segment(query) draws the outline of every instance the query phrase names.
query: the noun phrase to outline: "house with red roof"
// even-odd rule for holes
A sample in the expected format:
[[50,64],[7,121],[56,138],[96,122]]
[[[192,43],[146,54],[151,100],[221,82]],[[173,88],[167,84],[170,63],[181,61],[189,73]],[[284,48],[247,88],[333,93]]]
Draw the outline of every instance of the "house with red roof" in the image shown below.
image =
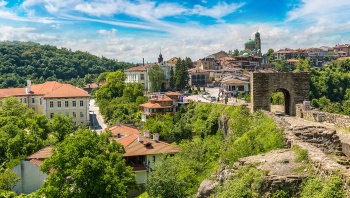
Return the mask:
[[21,159],[20,164],[10,170],[17,174],[17,176],[21,178],[21,180],[17,182],[15,186],[12,190],[13,191],[14,191],[18,194],[23,193],[28,194],[33,192],[39,189],[47,178],[48,176],[47,174],[43,173],[40,169],[40,167],[45,159],[51,156],[51,151],[53,147],[51,146],[47,146],[33,154],[29,156],[25,159]]
[[152,96],[149,100],[149,102],[142,104],[140,104],[141,112],[141,120],[146,123],[147,116],[151,117],[155,117],[158,114],[164,114],[169,113],[172,115],[177,111],[177,107],[178,105],[179,99],[182,94],[181,94],[177,92],[167,92],[164,94],[160,94]]
[[32,85],[30,79],[27,82],[27,87],[23,88],[14,88],[0,89],[0,107],[1,105],[1,99],[9,97],[14,97],[18,98],[21,102],[31,108],[38,113],[44,114],[49,118],[53,118],[55,114],[62,114],[68,116],[72,116],[74,124],[78,124],[89,125],[89,101],[90,95],[84,90],[69,84],[65,84],[54,81],[48,81],[44,83],[40,84],[34,84]]
[[137,180],[139,184],[144,184],[147,178],[152,171],[154,167],[154,163],[160,160],[162,155],[167,154],[171,155],[180,152],[180,149],[168,143],[159,140],[159,134],[154,133],[151,139],[149,131],[144,131],[142,135],[140,130],[133,127],[121,124],[117,124],[109,128],[112,133],[111,139],[113,139],[124,146],[125,152],[124,157],[127,165],[132,167],[135,174]]

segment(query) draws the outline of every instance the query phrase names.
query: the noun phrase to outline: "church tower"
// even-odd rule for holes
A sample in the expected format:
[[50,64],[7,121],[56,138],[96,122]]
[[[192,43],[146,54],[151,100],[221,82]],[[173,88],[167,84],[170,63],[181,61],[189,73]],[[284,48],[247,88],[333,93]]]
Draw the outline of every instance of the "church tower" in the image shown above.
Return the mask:
[[163,62],[163,58],[161,53],[160,52],[158,59],[158,63],[162,63]]
[[262,56],[261,53],[261,44],[260,33],[257,31],[255,34],[255,40],[254,38],[255,44],[255,48],[258,52],[258,56]]

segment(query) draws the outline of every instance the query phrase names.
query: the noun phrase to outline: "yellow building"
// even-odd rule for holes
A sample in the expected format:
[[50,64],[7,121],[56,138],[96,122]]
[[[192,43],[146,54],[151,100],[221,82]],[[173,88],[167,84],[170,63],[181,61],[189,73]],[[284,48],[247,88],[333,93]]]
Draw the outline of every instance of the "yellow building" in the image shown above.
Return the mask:
[[0,89],[0,98],[14,97],[18,98],[21,102],[31,108],[38,113],[45,114],[49,118],[53,118],[55,114],[60,114],[73,117],[73,122],[77,124],[89,125],[89,101],[90,95],[85,91],[79,88],[69,84],[64,84],[54,81],[48,81],[42,84],[31,85],[31,81],[27,80],[27,88],[14,88]]

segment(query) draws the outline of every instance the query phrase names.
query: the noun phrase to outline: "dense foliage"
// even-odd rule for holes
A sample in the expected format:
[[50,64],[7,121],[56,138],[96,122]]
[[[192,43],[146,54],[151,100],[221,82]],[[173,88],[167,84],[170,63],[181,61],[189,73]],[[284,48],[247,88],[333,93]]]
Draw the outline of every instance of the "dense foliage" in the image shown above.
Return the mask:
[[50,120],[43,114],[38,114],[15,98],[7,98],[0,101],[2,104],[0,111],[0,163],[6,162],[8,167],[12,168],[19,163],[19,158],[30,155],[42,148],[48,144],[54,144],[60,141],[62,141],[65,136],[73,131],[73,124],[70,117],[66,117],[62,115],[55,115],[54,119]]
[[125,197],[129,189],[137,188],[137,184],[135,176],[132,172],[130,167],[126,166],[123,158],[124,150],[123,146],[114,140],[111,142],[106,133],[100,135],[89,130],[80,129],[74,135],[67,137],[63,142],[59,144],[53,149],[51,157],[45,160],[41,167],[43,171],[49,175],[49,176],[38,193],[47,197]]
[[116,122],[129,123],[136,123],[140,122],[141,117],[140,110],[140,104],[147,102],[147,98],[143,94],[144,88],[142,84],[138,83],[125,83],[125,74],[121,71],[116,71],[108,74],[106,78],[106,83],[102,86],[96,91],[96,97],[101,113],[104,117],[106,121],[112,124]]
[[188,84],[189,80],[189,74],[188,69],[192,68],[193,64],[191,59],[188,57],[187,57],[184,59],[179,58],[175,66],[174,81],[176,82],[170,82],[170,84],[175,84],[175,86],[178,90],[182,90],[185,89]]
[[346,60],[335,62],[328,66],[317,69],[311,70],[311,78],[310,97],[312,100],[312,106],[320,108],[324,111],[335,113],[342,113],[350,116],[350,59],[346,59]]
[[31,79],[35,83],[42,83],[48,80],[53,80],[67,82],[78,86],[82,86],[87,83],[91,83],[100,73],[113,71],[130,67],[132,66],[132,64],[109,59],[92,55],[87,52],[77,51],[73,52],[69,49],[63,48],[60,49],[54,46],[46,45],[41,45],[37,43],[29,42],[12,42],[7,41],[3,42],[0,42],[0,88],[17,87],[21,87],[25,86],[26,80]]
[[163,83],[165,78],[164,74],[164,70],[158,65],[154,66],[149,70],[148,76],[149,74],[150,87],[151,91],[158,92],[161,90],[162,86]]
[[[281,131],[276,129],[275,123],[261,112],[250,114],[247,108],[206,103],[190,103],[187,108],[181,108],[172,120],[168,114],[162,118],[159,116],[153,119],[148,119],[152,124],[143,126],[152,132],[153,129],[160,134],[161,138],[179,142],[178,146],[181,148],[181,152],[172,157],[167,157],[157,164],[156,169],[152,174],[148,181],[146,186],[148,194],[152,197],[185,197],[194,195],[199,187],[200,182],[218,168],[220,160],[224,164],[231,164],[237,161],[241,157],[267,152],[275,149],[283,147],[283,136]],[[219,128],[219,117],[222,120],[227,120],[227,127],[231,130],[225,131]]]

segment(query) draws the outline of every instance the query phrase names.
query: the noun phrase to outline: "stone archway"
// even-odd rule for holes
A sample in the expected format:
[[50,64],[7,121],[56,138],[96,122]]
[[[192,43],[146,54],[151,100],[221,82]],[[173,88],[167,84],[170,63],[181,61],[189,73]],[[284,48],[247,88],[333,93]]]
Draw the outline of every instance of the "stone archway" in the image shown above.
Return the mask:
[[273,91],[280,90],[284,93],[285,97],[285,114],[288,115],[295,116],[296,112],[295,107],[296,104],[301,103],[305,100],[308,100],[309,96],[310,81],[310,77],[309,73],[303,72],[298,73],[252,73],[250,81],[251,90],[251,94],[252,110],[254,112],[260,109],[264,110],[271,111],[270,100]]

